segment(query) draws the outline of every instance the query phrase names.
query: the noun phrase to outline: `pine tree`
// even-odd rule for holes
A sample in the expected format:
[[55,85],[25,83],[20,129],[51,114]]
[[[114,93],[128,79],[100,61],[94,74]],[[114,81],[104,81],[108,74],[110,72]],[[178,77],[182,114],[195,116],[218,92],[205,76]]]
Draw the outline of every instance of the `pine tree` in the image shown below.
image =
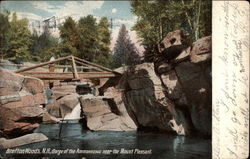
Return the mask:
[[122,66],[122,64],[127,65],[134,65],[138,63],[140,58],[136,49],[134,45],[131,41],[129,37],[128,32],[126,29],[125,25],[122,25],[120,29],[116,43],[114,48],[113,63],[114,67],[116,68]]

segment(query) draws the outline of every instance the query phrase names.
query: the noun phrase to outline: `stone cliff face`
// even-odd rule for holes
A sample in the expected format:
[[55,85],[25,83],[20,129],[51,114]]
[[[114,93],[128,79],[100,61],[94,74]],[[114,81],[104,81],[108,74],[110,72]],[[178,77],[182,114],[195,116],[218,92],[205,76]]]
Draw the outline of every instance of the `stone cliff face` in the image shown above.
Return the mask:
[[[177,124],[183,126],[187,134],[196,133],[204,135],[211,135],[212,111],[212,92],[211,61],[211,55],[212,51],[211,46],[211,35],[200,39],[195,42],[189,47],[183,50],[177,58],[173,59],[173,63],[166,63],[163,58],[162,64],[155,68],[159,77],[162,81],[162,85],[165,89],[166,98],[170,99],[174,104],[173,112],[173,116]],[[165,71],[157,71],[162,65],[168,65],[172,69]],[[186,39],[179,36],[174,37],[181,37],[177,41],[184,43],[189,43],[185,41]],[[170,35],[167,39],[166,37],[163,42],[167,43],[173,39]],[[176,45],[176,43],[172,43],[169,47]],[[174,33],[179,34],[178,31]]]
[[[139,127],[144,127],[157,128],[166,131],[175,131],[179,134],[191,135],[196,134],[204,136],[211,136],[212,108],[212,98],[211,75],[211,36],[205,37],[196,41],[192,45],[187,46],[190,42],[185,40],[189,39],[182,35],[182,31],[175,31],[168,34],[161,44],[166,49],[172,46],[172,49],[166,51],[162,51],[155,63],[144,63],[129,69],[118,82],[114,82],[115,86],[110,84],[110,86],[123,90],[123,100],[129,115]],[[182,44],[187,45],[178,53],[174,49]],[[108,86],[104,86],[100,92],[106,91]],[[171,50],[175,52],[175,56],[171,55]]]
[[157,76],[154,71],[154,65],[151,63],[143,63],[145,64],[138,65],[130,72],[124,75],[126,83],[125,84],[124,97],[124,101],[127,106],[128,110],[134,117],[134,119],[139,126],[140,127],[150,127],[168,131],[172,131],[172,130],[168,123],[172,118],[170,111],[171,107],[171,104],[165,96],[163,90],[160,79]]

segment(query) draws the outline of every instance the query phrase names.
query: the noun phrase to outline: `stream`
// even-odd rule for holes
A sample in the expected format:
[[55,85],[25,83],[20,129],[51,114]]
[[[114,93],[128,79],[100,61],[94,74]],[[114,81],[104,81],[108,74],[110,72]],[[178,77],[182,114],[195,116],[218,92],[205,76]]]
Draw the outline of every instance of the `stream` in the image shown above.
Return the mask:
[[151,132],[143,132],[129,131],[125,132],[105,131],[93,131],[87,130],[81,126],[81,124],[77,122],[62,123],[61,135],[59,136],[60,124],[43,124],[34,131],[43,133],[50,139],[43,142],[35,143],[18,147],[11,149],[24,149],[29,148],[33,150],[37,153],[22,155],[24,154],[4,154],[7,151],[1,150],[0,154],[7,155],[4,157],[23,157],[40,158],[44,157],[57,158],[65,158],[110,159],[168,159],[175,158],[180,159],[198,158],[196,159],[205,158],[211,158],[211,139],[194,138],[181,136],[169,135],[163,133]]

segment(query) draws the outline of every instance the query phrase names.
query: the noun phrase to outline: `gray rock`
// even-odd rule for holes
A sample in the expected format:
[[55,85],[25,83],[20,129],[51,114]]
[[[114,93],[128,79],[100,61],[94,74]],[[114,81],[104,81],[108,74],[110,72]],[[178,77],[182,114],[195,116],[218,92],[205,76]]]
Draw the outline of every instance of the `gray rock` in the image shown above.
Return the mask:
[[191,53],[190,52],[191,58],[190,56],[191,62],[196,63],[202,62],[206,61],[211,60],[212,56],[212,38],[211,36],[207,36],[197,40],[197,41],[193,43]]
[[123,112],[120,111],[114,101],[114,99],[105,97],[97,97],[90,95],[85,95],[80,98],[81,103],[87,123],[87,127],[92,130],[105,130],[120,131],[124,131],[135,130],[136,126],[132,120],[123,116]]
[[25,145],[37,142],[40,142],[48,140],[48,139],[44,134],[40,133],[31,133],[33,134],[29,134],[16,138],[10,139],[0,138],[0,149],[6,149],[19,146]]

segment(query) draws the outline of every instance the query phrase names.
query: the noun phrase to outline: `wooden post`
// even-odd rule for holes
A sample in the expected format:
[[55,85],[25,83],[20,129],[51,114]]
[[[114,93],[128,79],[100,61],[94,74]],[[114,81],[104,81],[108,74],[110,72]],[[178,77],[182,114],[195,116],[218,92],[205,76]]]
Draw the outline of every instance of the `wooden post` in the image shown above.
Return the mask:
[[55,70],[55,65],[53,64],[49,64],[49,72],[54,72]]
[[[52,63],[50,64],[49,65],[49,72],[54,72],[55,70],[55,65],[56,64]],[[49,81],[49,87],[51,90],[54,86],[54,82],[53,81]],[[55,60],[54,57],[51,57],[50,61],[54,61]]]
[[71,56],[72,62],[73,74],[75,79],[79,79],[79,77],[76,66],[75,61],[73,56]]

